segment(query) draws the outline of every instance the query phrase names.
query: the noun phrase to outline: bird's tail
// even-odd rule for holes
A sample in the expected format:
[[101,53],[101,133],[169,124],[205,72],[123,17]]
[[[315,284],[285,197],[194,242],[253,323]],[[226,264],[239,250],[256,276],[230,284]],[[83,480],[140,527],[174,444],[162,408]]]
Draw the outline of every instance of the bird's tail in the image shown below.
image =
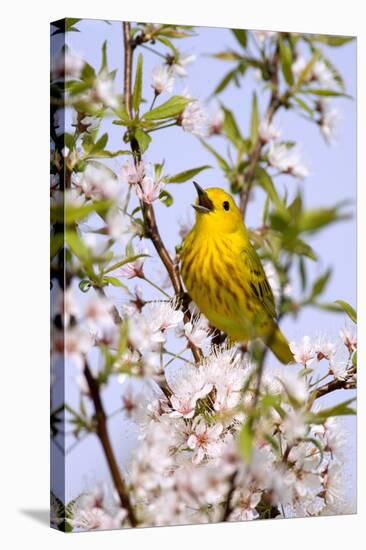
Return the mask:
[[277,325],[274,325],[272,333],[268,339],[267,344],[270,348],[279,361],[285,364],[293,363],[294,361],[293,353],[291,352],[288,341],[282,333]]

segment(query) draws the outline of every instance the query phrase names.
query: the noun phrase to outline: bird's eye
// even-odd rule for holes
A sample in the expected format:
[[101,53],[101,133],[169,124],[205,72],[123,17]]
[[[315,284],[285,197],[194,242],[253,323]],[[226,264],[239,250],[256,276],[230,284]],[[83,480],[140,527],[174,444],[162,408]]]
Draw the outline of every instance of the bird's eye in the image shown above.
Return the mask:
[[224,210],[228,211],[230,207],[230,205],[228,201],[224,201],[223,204],[223,206]]

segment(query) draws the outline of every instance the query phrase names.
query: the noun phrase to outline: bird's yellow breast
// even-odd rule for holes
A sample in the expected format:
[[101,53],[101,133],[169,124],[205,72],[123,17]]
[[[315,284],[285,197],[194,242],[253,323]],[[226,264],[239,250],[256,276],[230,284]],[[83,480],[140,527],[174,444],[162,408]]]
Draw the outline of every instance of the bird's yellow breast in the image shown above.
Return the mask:
[[215,327],[226,332],[234,340],[241,340],[248,337],[247,323],[256,313],[257,308],[250,298],[250,293],[248,288],[250,277],[247,266],[241,257],[243,247],[245,243],[243,235],[240,231],[226,235],[203,235],[193,229],[186,239],[183,247],[181,272],[184,283],[191,297],[201,311]]

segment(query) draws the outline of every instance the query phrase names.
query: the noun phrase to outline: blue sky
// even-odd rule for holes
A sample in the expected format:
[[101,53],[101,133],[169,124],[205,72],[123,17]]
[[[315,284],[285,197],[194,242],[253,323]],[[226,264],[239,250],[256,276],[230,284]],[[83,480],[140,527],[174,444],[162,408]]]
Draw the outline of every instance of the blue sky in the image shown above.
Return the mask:
[[[345,199],[351,199],[350,209],[355,213],[356,199],[356,101],[342,98],[333,102],[340,108],[341,116],[338,141],[332,148],[324,142],[317,127],[289,112],[280,113],[276,120],[284,138],[298,142],[310,174],[306,181],[299,183],[287,177],[278,178],[279,191],[286,189],[292,195],[300,184],[307,207],[330,206]],[[356,305],[356,224],[354,218],[330,227],[309,240],[319,256],[319,262],[308,265],[310,277],[316,277],[329,266],[333,267],[333,276],[322,299],[331,302],[339,298]],[[175,94],[187,87],[191,95],[201,99],[209,112],[215,112],[217,105],[214,101],[206,102],[209,95],[231,65],[227,62],[215,60],[205,55],[236,46],[236,41],[228,29],[199,27],[195,37],[181,41],[183,51],[197,55],[196,62],[188,67],[189,77],[176,85]],[[201,186],[226,186],[225,181],[212,156],[203,148],[195,137],[183,132],[181,128],[171,128],[161,132],[156,132],[146,160],[158,163],[165,159],[165,171],[171,174],[196,166],[210,164],[214,167],[196,177]],[[81,32],[68,34],[67,43],[93,66],[99,67],[101,59],[101,45],[105,39],[108,43],[108,60],[110,69],[117,69],[116,88],[122,91],[122,63],[123,57],[122,24],[116,21],[109,25],[102,21],[90,20],[77,24]],[[107,475],[102,454],[95,439],[91,435],[67,457],[67,481],[69,498]],[[177,219],[186,218],[195,195],[194,187],[189,182],[171,187],[176,202],[169,209],[159,203],[156,207],[156,214],[163,239],[172,252],[179,241]],[[295,322],[290,318],[285,319],[281,327],[289,339],[297,339],[306,334],[314,336],[322,332],[335,337],[344,323],[343,316],[306,308]],[[231,85],[219,99],[233,110],[243,132],[248,129],[252,91],[257,84],[253,77],[247,76],[240,90]],[[325,48],[327,53],[344,78],[347,91],[354,99],[356,94],[356,41],[339,48]],[[135,437],[130,425],[117,417],[110,422],[114,442],[120,459],[125,457]],[[247,222],[250,227],[257,227],[261,222],[263,196],[258,191],[249,205]],[[346,419],[345,424],[350,433],[347,471],[353,480],[355,473],[355,419]],[[107,122],[105,126],[109,134],[109,150],[121,148],[121,128]],[[159,63],[159,58],[144,50],[144,75],[150,75],[152,68]],[[118,391],[107,390],[105,396],[110,411],[120,404]],[[149,102],[153,96],[148,77],[144,80],[144,96]],[[210,143],[225,155],[225,143],[219,138],[213,138]],[[123,159],[111,160],[111,167],[118,172]],[[340,399],[340,394],[327,397],[329,402]],[[70,387],[70,399],[76,399],[75,390]],[[156,274],[158,262],[152,268]],[[265,103],[260,100],[260,108]]]

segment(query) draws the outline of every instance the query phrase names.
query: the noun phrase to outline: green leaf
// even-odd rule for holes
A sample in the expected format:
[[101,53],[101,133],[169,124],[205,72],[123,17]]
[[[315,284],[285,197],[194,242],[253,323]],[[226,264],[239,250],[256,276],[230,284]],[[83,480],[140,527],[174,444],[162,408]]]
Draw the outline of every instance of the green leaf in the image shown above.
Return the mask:
[[355,39],[355,37],[349,36],[326,35],[314,35],[316,36],[311,36],[311,40],[314,41],[324,43],[328,45],[328,46],[335,47],[341,46]]
[[329,408],[320,410],[316,413],[310,411],[306,416],[306,418],[309,423],[321,424],[325,422],[328,417],[353,415],[357,412],[352,408],[348,406],[355,401],[355,398],[352,398],[344,402]]
[[296,87],[299,88],[302,84],[303,82],[307,82],[310,78],[311,77],[313,68],[315,64],[318,60],[320,55],[320,51],[316,50],[313,55],[309,62],[307,64],[302,70],[299,75]]
[[300,90],[299,89],[299,93],[306,94],[310,94],[318,96],[331,97],[342,97],[351,98],[351,96],[342,92],[337,91],[328,89],[308,88]]
[[314,110],[305,103],[301,98],[295,96],[294,95],[292,99],[299,105],[300,109],[301,108],[308,114],[312,117],[314,114]]
[[216,87],[213,92],[213,95],[216,95],[223,91],[235,77],[237,72],[237,69],[232,69],[234,70],[229,71],[222,79]]
[[321,228],[337,221],[349,219],[349,214],[340,214],[337,207],[333,208],[321,208],[317,209],[309,210],[305,212],[299,217],[298,224],[299,231],[310,232],[315,232]]
[[307,284],[307,275],[305,262],[303,256],[299,256],[299,272],[300,276],[301,286],[302,291],[305,291]]
[[165,206],[169,207],[173,204],[174,200],[172,195],[167,191],[166,190],[162,190],[160,193],[159,198],[165,205]]
[[110,284],[116,287],[122,287],[126,289],[127,289],[126,285],[123,284],[118,278],[110,276],[105,276],[107,277],[103,277],[102,283],[105,283]]
[[355,310],[350,304],[345,301],[341,300],[336,300],[335,303],[339,305],[342,309],[355,324],[357,323],[357,314]]
[[102,62],[101,66],[100,73],[104,71],[108,71],[107,56],[107,41],[104,41],[102,47]]
[[328,283],[332,273],[332,269],[329,269],[314,282],[310,296],[310,300],[314,300],[317,297],[323,292],[326,287]]
[[95,143],[90,151],[90,154],[94,154],[99,152],[103,150],[105,147],[108,141],[108,133],[106,133],[102,135],[99,140]]
[[171,98],[159,106],[143,114],[143,120],[162,120],[168,118],[177,117],[181,114],[188,103],[192,102],[192,99],[181,96],[172,96]]
[[168,183],[182,183],[187,181],[191,179],[196,175],[204,170],[212,168],[210,165],[205,165],[195,168],[189,169],[169,177],[165,178],[165,182]]
[[135,133],[135,137],[138,142],[141,153],[143,154],[148,148],[152,139],[150,135],[141,129],[136,129]]
[[253,93],[252,104],[251,123],[250,136],[252,144],[252,148],[254,147],[256,142],[257,142],[258,136],[258,131],[260,120],[258,108],[257,96],[255,92]]
[[225,133],[228,138],[233,144],[237,148],[242,140],[242,137],[234,116],[232,112],[228,109],[222,106],[222,109],[224,113],[224,121],[223,128]]
[[177,50],[174,45],[169,39],[164,36],[159,36],[158,35],[157,40],[172,50],[174,56],[178,55],[177,54]]
[[86,245],[81,239],[76,231],[65,231],[65,241],[69,248],[82,262],[89,261],[89,251]]
[[232,32],[239,43],[243,48],[246,48],[247,44],[247,33],[245,30],[239,29],[231,29]]
[[250,463],[251,460],[254,441],[254,433],[252,424],[252,420],[250,417],[243,425],[241,431],[239,435],[239,449],[241,454],[243,458],[246,463]]
[[230,167],[226,160],[212,147],[206,142],[202,139],[200,139],[201,144],[214,155],[217,160],[220,167],[224,172],[228,172],[230,171]]
[[125,106],[126,105],[121,104],[120,106],[115,109],[113,109],[113,111],[120,120],[119,122],[122,122],[126,124],[131,122],[129,115]]
[[138,58],[136,70],[134,86],[133,93],[133,103],[134,113],[138,113],[141,101],[142,95],[142,77],[143,61],[143,57],[141,53],[140,53]]
[[288,240],[286,238],[283,242],[283,248],[299,256],[304,256],[315,261],[318,259],[314,251],[311,246],[300,238],[292,238]]
[[269,197],[275,206],[278,211],[282,213],[284,217],[288,216],[286,209],[278,194],[276,189],[270,176],[267,171],[258,165],[255,170],[255,179],[257,182],[263,189]]
[[294,80],[293,76],[292,69],[293,58],[291,49],[289,45],[285,43],[281,38],[279,41],[279,46],[281,65],[283,75],[288,85],[291,86],[294,84]]

